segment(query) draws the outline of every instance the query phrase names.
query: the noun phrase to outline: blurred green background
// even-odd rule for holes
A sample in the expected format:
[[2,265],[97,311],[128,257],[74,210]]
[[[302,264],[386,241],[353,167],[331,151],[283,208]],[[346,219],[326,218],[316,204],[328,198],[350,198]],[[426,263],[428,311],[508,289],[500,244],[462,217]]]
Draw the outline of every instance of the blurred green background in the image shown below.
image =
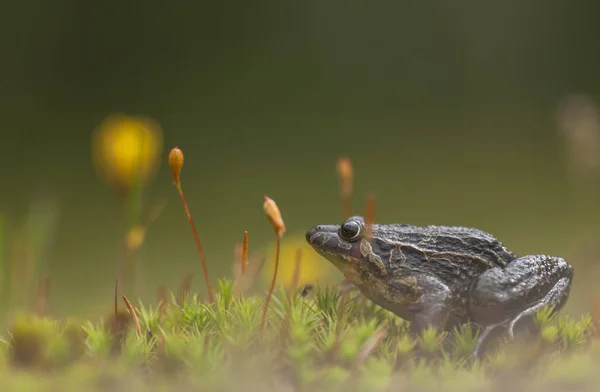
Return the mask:
[[335,166],[338,156],[349,155],[355,166],[354,213],[362,213],[366,192],[376,193],[378,222],[474,226],[493,233],[517,254],[548,253],[564,256],[578,266],[570,309],[579,311],[596,288],[596,239],[600,233],[598,172],[582,180],[571,177],[557,119],[557,105],[570,93],[582,93],[596,100],[600,92],[600,54],[598,48],[600,4],[596,1],[412,2],[164,2],[36,0],[7,4],[3,13],[0,106],[2,111],[1,208],[9,220],[19,221],[35,198],[55,197],[60,206],[59,227],[43,260],[52,277],[52,304],[61,312],[85,312],[110,302],[123,227],[122,207],[111,190],[95,174],[90,155],[92,130],[108,115],[115,112],[153,116],[163,127],[165,148],[162,163],[147,196],[167,200],[167,206],[149,232],[143,253],[143,297],[152,299],[159,283],[173,288],[188,269],[196,271],[194,289],[204,293],[200,263],[166,160],[167,151],[177,144],[185,153],[183,184],[213,278],[230,274],[234,246],[248,229],[251,251],[265,248],[272,240],[272,230],[261,209],[264,194],[279,203],[291,239],[317,223],[336,223],[341,220]]

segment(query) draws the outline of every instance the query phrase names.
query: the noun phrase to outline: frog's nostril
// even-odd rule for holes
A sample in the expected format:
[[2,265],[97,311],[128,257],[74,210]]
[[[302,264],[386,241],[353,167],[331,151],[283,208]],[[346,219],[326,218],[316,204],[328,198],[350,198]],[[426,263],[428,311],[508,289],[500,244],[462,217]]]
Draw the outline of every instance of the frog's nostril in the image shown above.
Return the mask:
[[311,240],[311,239],[315,233],[317,233],[320,229],[319,225],[310,229],[306,232],[306,239],[308,243],[312,243]]

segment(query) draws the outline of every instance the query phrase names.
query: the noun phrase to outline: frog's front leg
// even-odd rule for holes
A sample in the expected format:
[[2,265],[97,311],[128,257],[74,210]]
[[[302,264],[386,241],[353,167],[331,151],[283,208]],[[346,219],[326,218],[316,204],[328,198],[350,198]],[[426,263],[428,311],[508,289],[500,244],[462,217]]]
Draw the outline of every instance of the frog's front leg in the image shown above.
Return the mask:
[[396,290],[397,295],[402,298],[409,300],[407,308],[411,316],[411,321],[410,328],[413,333],[418,334],[424,329],[430,327],[434,327],[438,329],[445,329],[452,311],[452,303],[453,299],[452,292],[448,286],[442,281],[436,277],[427,275],[417,275],[415,276],[402,276],[394,280],[390,287]]
[[469,306],[472,320],[481,325],[492,327],[508,323],[508,334],[512,338],[515,324],[521,319],[526,316],[532,315],[547,306],[553,308],[554,312],[559,311],[565,303],[568,297],[573,276],[573,267],[562,258],[543,255],[532,255],[519,258],[511,262],[504,268],[495,268],[485,271],[475,282],[471,289]]

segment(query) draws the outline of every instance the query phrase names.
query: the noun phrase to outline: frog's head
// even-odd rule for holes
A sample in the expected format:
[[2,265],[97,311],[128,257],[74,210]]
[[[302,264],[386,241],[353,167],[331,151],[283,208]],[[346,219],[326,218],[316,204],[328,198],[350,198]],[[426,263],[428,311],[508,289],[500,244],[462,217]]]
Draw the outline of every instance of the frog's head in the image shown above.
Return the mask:
[[370,238],[365,238],[365,222],[363,217],[353,215],[340,225],[318,225],[308,230],[306,234],[306,240],[315,250],[329,261],[336,267],[348,278],[356,274],[360,276],[386,273],[385,265],[382,261],[381,255],[385,253],[385,249],[379,249],[380,245],[386,244],[378,239],[377,225],[373,225],[373,229]]

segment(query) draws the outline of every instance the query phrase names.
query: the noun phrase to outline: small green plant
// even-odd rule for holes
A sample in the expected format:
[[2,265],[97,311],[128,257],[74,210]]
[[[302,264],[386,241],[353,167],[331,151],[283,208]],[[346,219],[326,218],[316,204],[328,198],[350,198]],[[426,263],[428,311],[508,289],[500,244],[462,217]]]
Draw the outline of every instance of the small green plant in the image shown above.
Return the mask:
[[[31,371],[32,385],[36,385],[34,372],[44,371],[48,378],[77,371],[81,388],[94,384],[98,375],[85,369],[94,368],[121,388],[132,385],[144,386],[144,391],[160,390],[158,386],[170,382],[185,388],[194,385],[210,385],[219,390],[244,387],[248,390],[259,390],[269,384],[273,388],[368,391],[375,390],[393,391],[411,387],[421,390],[440,388],[447,390],[484,390],[488,387],[504,385],[511,379],[520,386],[541,385],[546,373],[563,366],[576,367],[579,362],[572,359],[575,352],[587,360],[600,365],[600,356],[592,334],[590,317],[575,319],[569,317],[549,318],[544,310],[536,316],[542,330],[523,344],[511,345],[501,343],[481,361],[469,361],[479,330],[469,323],[444,333],[431,328],[413,337],[407,323],[388,313],[367,310],[378,307],[363,298],[344,308],[340,306],[343,297],[335,287],[319,287],[308,296],[282,289],[274,291],[269,316],[272,321],[265,326],[264,337],[259,334],[263,301],[260,296],[236,295],[232,280],[221,279],[213,303],[202,303],[194,293],[181,304],[172,292],[166,313],[161,320],[159,305],[130,304],[128,311],[118,311],[119,331],[113,331],[113,316],[107,321],[61,321],[30,314],[21,314],[15,317],[8,335],[0,343],[0,377],[13,377],[2,371],[15,367]],[[591,374],[582,371],[576,374],[564,372],[565,383],[593,383]],[[539,350],[540,344],[548,344],[547,350]],[[138,328],[131,314],[138,315]],[[116,351],[114,342],[120,342]]]

